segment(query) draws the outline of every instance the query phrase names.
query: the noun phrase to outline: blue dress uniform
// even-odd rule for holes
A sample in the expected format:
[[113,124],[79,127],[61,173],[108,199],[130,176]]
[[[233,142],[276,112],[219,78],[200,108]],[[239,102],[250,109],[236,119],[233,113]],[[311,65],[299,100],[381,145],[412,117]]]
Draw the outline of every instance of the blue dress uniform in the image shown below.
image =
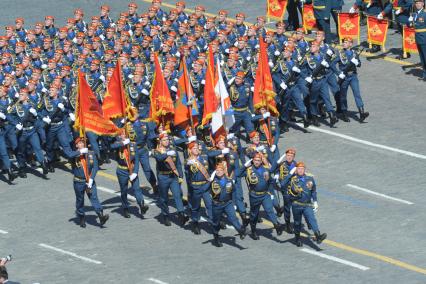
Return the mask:
[[[127,196],[129,190],[133,190],[137,203],[140,208],[141,212],[141,218],[145,214],[149,207],[145,205],[142,190],[140,187],[139,182],[138,174],[139,168],[139,157],[137,154],[137,145],[133,142],[129,142],[129,144],[125,145],[123,140],[120,139],[111,145],[111,149],[117,149],[118,154],[117,159],[117,165],[116,174],[119,182],[121,194],[121,199],[123,211],[126,218],[130,218],[129,212],[129,202]],[[130,187],[128,186],[130,181]]]
[[423,74],[422,76],[423,80],[426,80],[426,9],[421,9],[423,10],[416,11],[413,15],[412,14],[415,31],[415,39],[421,63],[423,70]]
[[4,137],[5,140],[10,149],[14,152],[15,152],[18,146],[17,136],[15,131],[16,129],[13,123],[13,119],[11,115],[9,114],[14,111],[10,109],[11,105],[10,107],[11,100],[5,96],[0,98],[0,112],[4,113],[6,116],[6,118],[3,123]]
[[320,52],[325,59],[329,62],[330,66],[330,68],[326,69],[326,75],[327,83],[329,86],[329,88],[334,97],[336,104],[336,111],[337,113],[341,113],[340,101],[340,87],[338,84],[336,76],[338,73],[335,68],[335,60],[337,56],[336,51],[330,45],[326,43],[322,43],[320,46]]
[[235,190],[232,179],[229,178],[224,175],[221,177],[216,176],[212,182],[210,188],[210,193],[212,197],[212,210],[213,214],[212,221],[213,225],[214,245],[220,247],[223,245],[219,239],[220,223],[221,218],[225,212],[228,220],[239,233],[242,240],[245,236],[245,226],[243,227],[237,218],[235,209],[232,201],[235,194]]
[[251,133],[255,129],[251,120],[251,111],[253,107],[252,96],[250,93],[250,85],[245,83],[238,85],[234,83],[230,86],[229,91],[231,103],[233,108],[234,112],[235,123],[230,130],[231,133],[238,133],[243,125],[247,134]]
[[292,201],[288,192],[288,189],[290,185],[290,180],[293,175],[289,173],[292,169],[296,167],[296,161],[293,160],[290,164],[286,161],[285,161],[279,166],[278,170],[279,180],[281,191],[283,195],[284,203],[284,218],[285,222],[286,230],[288,233],[292,233],[293,229],[290,222],[291,216]]
[[153,156],[157,162],[156,166],[159,196],[158,203],[166,226],[170,226],[169,214],[168,199],[169,201],[168,193],[170,188],[173,195],[178,213],[179,219],[182,226],[190,219],[184,214],[184,208],[182,198],[182,191],[180,185],[182,181],[183,175],[181,164],[179,157],[173,145],[166,149],[162,148],[158,148],[153,151]]
[[28,103],[17,104],[12,111],[12,115],[13,125],[15,125],[17,129],[21,131],[18,142],[18,147],[17,160],[19,165],[20,171],[19,176],[25,178],[26,174],[24,171],[25,165],[26,163],[25,156],[28,144],[30,144],[35,155],[36,159],[40,164],[43,169],[43,174],[46,175],[48,171],[47,167],[41,147],[40,140],[36,131],[35,125],[37,118],[37,114],[34,108]]
[[[303,246],[300,237],[302,216],[304,216],[308,223],[311,227],[317,239],[317,243],[321,243],[325,239],[327,235],[325,234],[321,234],[315,216],[313,206],[313,202],[317,202],[317,198],[316,185],[313,176],[307,174],[301,175],[303,176],[296,175],[291,178],[290,182],[290,186],[288,190],[290,197],[293,201],[292,203],[292,207],[294,222],[294,230],[296,241],[297,246]],[[299,162],[298,164],[295,166],[299,166]]]
[[[409,21],[408,21],[410,14],[411,9],[413,5],[413,0],[390,0],[384,8],[382,14],[389,15],[391,15],[392,11],[392,10],[396,11],[400,10],[401,12],[397,15],[395,12],[395,18],[398,24],[398,29],[401,33],[402,31],[402,26],[404,25],[408,25]],[[392,4],[396,1],[397,2],[395,6]]]
[[15,176],[11,169],[11,164],[7,150],[6,140],[5,137],[6,133],[5,128],[9,123],[8,119],[7,118],[7,113],[3,113],[0,109],[0,160],[2,164],[2,170],[6,170],[8,174],[8,181],[11,182],[15,179]]
[[[209,194],[210,181],[209,180],[210,176],[208,172],[208,160],[207,156],[203,155],[199,155],[198,157],[188,158],[186,166],[186,173],[188,173],[188,190],[190,191],[191,219],[193,223],[193,231],[196,235],[200,233],[198,223],[200,219],[201,203],[201,199],[203,200],[206,208],[208,219],[211,223],[212,217],[212,202],[211,197]],[[191,147],[198,147],[198,143],[193,142],[189,145]],[[193,143],[194,143],[194,146],[191,145]]]
[[364,111],[364,104],[360,92],[359,82],[357,74],[357,67],[361,67],[361,62],[359,58],[353,50],[349,49],[343,49],[338,51],[338,56],[336,60],[340,71],[343,75],[338,76],[344,76],[344,80],[341,80],[340,95],[340,106],[343,113],[343,120],[347,122],[349,120],[347,117],[347,94],[349,86],[351,87],[355,100],[356,105],[359,111],[360,117],[360,122],[363,122],[369,115],[369,113]]
[[282,235],[282,229],[281,224],[278,223],[277,217],[273,209],[273,203],[269,189],[270,185],[270,172],[268,168],[263,165],[256,167],[253,164],[246,169],[246,179],[249,190],[250,212],[250,217],[251,235],[253,239],[258,240],[259,238],[256,231],[256,227],[261,205],[263,207],[267,215],[269,220],[273,223],[278,235]]
[[[97,189],[95,179],[98,169],[98,163],[96,157],[94,153],[90,151],[86,154],[82,155],[79,151],[73,151],[72,156],[73,156],[72,163],[72,172],[74,176],[73,181],[73,185],[76,198],[76,213],[80,220],[80,226],[85,228],[84,194],[87,194],[92,205],[94,209],[100,220],[101,226],[108,220],[109,216],[103,214],[103,208],[99,201],[97,194]],[[91,188],[88,188],[89,179],[93,180],[92,181]]]
[[325,42],[327,43],[331,43],[332,37],[331,39],[330,18],[332,5],[331,4],[331,0],[313,0],[314,15],[317,23],[317,25],[320,30],[324,31],[325,35]]

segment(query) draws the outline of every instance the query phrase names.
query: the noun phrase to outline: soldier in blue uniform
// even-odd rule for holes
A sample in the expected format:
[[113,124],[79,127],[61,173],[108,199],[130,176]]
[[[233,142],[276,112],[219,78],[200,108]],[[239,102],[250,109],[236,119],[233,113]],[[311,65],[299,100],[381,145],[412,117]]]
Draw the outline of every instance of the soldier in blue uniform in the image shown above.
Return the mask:
[[93,152],[89,151],[85,146],[85,142],[82,138],[78,138],[75,140],[76,150],[72,154],[73,158],[72,160],[73,184],[76,197],[76,213],[79,218],[80,227],[85,228],[86,226],[85,220],[84,199],[84,194],[86,193],[99,218],[100,225],[103,226],[109,218],[109,215],[103,213],[103,208],[99,201],[97,194],[97,189],[95,179],[98,169],[98,165],[96,157]]
[[421,63],[423,69],[422,80],[426,81],[426,11],[423,0],[415,0],[415,13],[412,14],[409,19],[413,25],[415,29],[415,39]]
[[330,25],[330,20],[332,5],[332,1],[330,0],[313,0],[314,16],[316,20],[319,30],[324,31],[325,35],[325,42],[327,43],[331,43],[332,39],[332,37]]
[[254,240],[258,240],[260,238],[257,234],[256,227],[261,205],[265,210],[269,220],[273,223],[274,228],[276,229],[277,235],[281,235],[283,230],[282,225],[278,222],[277,217],[273,209],[273,203],[269,188],[271,184],[270,168],[267,162],[261,153],[256,153],[253,157],[245,163],[246,171],[246,179],[249,190],[250,210],[250,216],[251,236]]
[[162,132],[159,136],[159,143],[157,147],[153,152],[153,157],[155,158],[156,162],[159,196],[158,203],[160,208],[164,223],[167,227],[171,225],[169,217],[168,196],[169,189],[171,190],[175,201],[179,220],[182,227],[190,218],[184,214],[184,205],[183,207],[181,184],[183,181],[183,174],[181,164],[174,145],[171,145],[167,132]]
[[[124,129],[117,141],[111,145],[111,149],[117,149],[118,154],[117,161],[117,167],[116,174],[119,182],[121,194],[121,199],[123,211],[123,216],[126,218],[130,218],[129,209],[129,204],[127,196],[129,190],[133,190],[134,192],[137,203],[140,209],[141,219],[148,210],[150,208],[145,204],[142,191],[140,187],[138,174],[139,168],[139,156],[137,153],[137,145],[135,142],[136,135],[130,123],[126,128],[125,132]],[[126,131],[128,132],[129,139],[126,135]],[[130,187],[128,186],[130,181]]]
[[211,180],[210,193],[212,197],[212,208],[213,216],[212,218],[214,239],[213,244],[218,247],[222,247],[223,245],[219,238],[220,224],[221,217],[225,213],[229,222],[231,223],[238,232],[240,236],[240,239],[244,239],[246,232],[246,227],[241,225],[241,224],[237,218],[233,202],[232,201],[235,194],[235,189],[234,184],[232,179],[226,176],[226,167],[221,163],[216,166],[216,170],[212,173]]
[[351,49],[353,43],[351,38],[347,38],[343,40],[342,48],[338,53],[336,60],[339,70],[339,78],[341,81],[340,90],[340,104],[342,111],[343,115],[342,120],[348,123],[349,119],[347,113],[347,94],[349,86],[351,87],[355,100],[356,105],[359,111],[359,121],[363,123],[368,116],[369,116],[369,112],[365,112],[364,107],[363,101],[361,97],[358,77],[357,72],[357,68],[361,66],[361,62],[358,55]]
[[295,243],[299,247],[304,246],[300,237],[302,216],[304,216],[314,232],[316,239],[316,241],[319,245],[328,235],[320,233],[316,218],[314,213],[317,212],[318,208],[316,185],[315,181],[312,175],[305,173],[305,166],[303,162],[298,162],[296,165],[296,175],[291,178],[290,182],[290,186],[288,190],[291,199],[293,200],[292,207],[294,222]]
[[[8,178],[8,182],[11,183],[16,177],[11,168],[11,164],[8,153],[7,149],[6,138],[6,130],[5,132],[6,127],[9,123],[9,121],[7,117],[7,109],[2,109],[1,105],[0,104],[0,160],[2,163],[2,170],[8,171],[7,172]],[[0,99],[1,101],[1,96]]]
[[188,191],[190,191],[191,216],[192,224],[192,232],[197,235],[200,234],[199,224],[201,207],[201,200],[203,200],[205,205],[209,222],[212,220],[212,201],[209,193],[210,181],[210,177],[208,159],[206,155],[200,153],[200,145],[196,140],[188,144],[189,157],[186,161],[186,172],[188,175],[187,179],[188,183]]

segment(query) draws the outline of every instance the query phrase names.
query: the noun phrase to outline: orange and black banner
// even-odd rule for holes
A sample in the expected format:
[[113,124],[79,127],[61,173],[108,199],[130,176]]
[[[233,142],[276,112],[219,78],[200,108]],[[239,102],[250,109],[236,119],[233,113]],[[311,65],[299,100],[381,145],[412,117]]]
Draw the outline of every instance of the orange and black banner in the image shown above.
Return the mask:
[[303,5],[303,26],[305,33],[312,30],[316,27],[316,18],[315,20],[313,5],[311,4],[307,4]]
[[386,42],[388,29],[388,20],[384,19],[385,20],[380,20],[373,16],[368,16],[367,19],[367,42],[370,44],[381,45],[383,50]]
[[402,46],[404,54],[409,53],[418,53],[418,51],[415,39],[415,31],[414,27],[410,27],[404,26],[403,29],[403,46]]
[[285,13],[288,1],[289,0],[267,0],[267,16],[268,20],[282,21]]
[[341,43],[344,38],[348,38],[355,39],[360,43],[360,15],[357,13],[339,13],[338,16],[338,25],[339,31],[338,29],[339,39]]

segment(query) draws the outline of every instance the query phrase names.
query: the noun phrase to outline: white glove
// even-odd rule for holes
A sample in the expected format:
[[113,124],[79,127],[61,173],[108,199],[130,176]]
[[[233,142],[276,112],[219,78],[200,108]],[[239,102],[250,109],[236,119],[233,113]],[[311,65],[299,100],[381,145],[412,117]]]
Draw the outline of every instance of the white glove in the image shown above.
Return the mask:
[[234,83],[235,77],[233,77],[227,82],[228,86],[232,85],[233,81]]
[[[134,75],[133,74],[129,74],[128,77],[130,79],[134,78]],[[101,79],[103,82],[105,81]]]
[[338,76],[339,78],[343,80],[344,78],[345,80],[346,75],[344,73],[340,73]]
[[366,8],[369,9],[371,6],[371,1],[367,4]]
[[377,19],[382,20],[383,20],[383,16],[380,12],[377,16]]
[[250,166],[252,161],[252,159],[251,159],[247,161],[246,162],[244,165],[246,168]]
[[271,61],[269,61],[268,64],[271,68],[274,66],[273,62]]
[[181,55],[179,51],[178,50],[175,54],[176,57],[180,57]]
[[65,108],[63,103],[58,103],[58,105],[57,105],[60,110],[63,111],[64,111],[64,107]]
[[79,150],[79,151],[81,155],[89,153],[88,152],[88,148],[83,148]]
[[19,123],[16,125],[16,129],[20,131],[21,129],[22,131],[23,125],[20,123]]
[[353,64],[357,66],[359,64],[359,60],[355,58],[352,58],[351,61]]
[[401,9],[399,9],[395,11],[395,15],[399,15],[401,13]]
[[349,11],[349,13],[353,14],[354,12],[355,14],[355,8],[353,7],[351,7]]
[[308,77],[305,78],[305,79],[308,83],[312,83],[313,81],[312,77],[310,76]]
[[297,60],[300,61],[304,58],[302,56],[298,56]]
[[66,96],[62,96],[62,99],[65,101],[69,100],[68,99],[68,97]]
[[174,86],[173,85],[170,89],[175,92],[177,92],[177,88]]
[[130,143],[130,139],[129,138],[125,138],[127,139],[124,139],[122,143],[124,144],[122,145],[128,145]]
[[289,173],[292,175],[295,173],[296,169],[296,167],[295,167],[291,169]]
[[253,86],[250,88],[251,92],[254,92],[254,86]]
[[326,53],[328,54],[326,55],[332,56],[333,55],[333,51],[331,49],[327,49]]
[[245,58],[247,59],[245,60],[250,61],[251,59],[251,57],[249,56]]
[[257,49],[261,47],[259,46],[261,45],[257,44],[255,45],[255,49]]
[[191,159],[188,159],[187,161],[187,165],[191,165],[195,164],[195,160]]
[[235,135],[234,133],[230,133],[227,135],[227,139],[233,139]]
[[266,112],[263,114],[263,118],[266,119],[270,117],[270,112]]
[[326,60],[322,60],[321,63],[321,65],[327,68],[329,67],[329,65],[327,61]]
[[0,112],[0,118],[4,120],[6,119],[6,117],[4,113]]
[[287,86],[283,81],[280,85],[280,87],[284,90],[288,89],[287,88]]
[[166,154],[169,156],[176,156],[176,152],[173,150],[169,150],[169,152],[168,150]]
[[105,37],[102,33],[99,37],[102,41],[105,40]]
[[189,138],[188,136],[188,141],[189,143],[193,142],[197,140],[197,137],[195,136],[190,136]]
[[274,175],[274,177],[273,177],[277,185],[278,183],[279,185],[280,180],[279,182],[279,175],[277,174],[278,175]]
[[150,150],[148,154],[150,158],[152,155],[152,151],[151,152]]
[[230,150],[229,148],[225,148],[222,150],[222,154],[227,154],[231,151]]
[[297,72],[295,73],[300,73],[301,71],[298,67],[294,66],[292,67],[292,71]]
[[73,43],[77,43],[77,38],[75,36],[72,40]]
[[202,85],[205,85],[205,81],[204,78],[201,82]]
[[145,86],[150,87],[151,85],[149,81],[146,81],[144,84]]
[[319,207],[317,202],[316,200],[313,204],[313,210],[315,214],[317,212]]
[[144,89],[142,89],[142,93],[145,95],[149,96],[150,94],[148,90]]
[[94,180],[91,178],[90,178],[88,182],[89,183],[86,183],[87,186],[90,190],[92,188]]
[[102,74],[99,78],[102,82],[105,82],[105,78]]
[[280,164],[284,161],[285,157],[285,154],[283,155],[278,159],[277,163]]
[[17,99],[19,98],[19,93],[15,93],[14,97]]
[[273,154],[274,153],[276,149],[276,145],[272,145],[270,148],[270,150]]
[[408,19],[409,22],[413,22],[413,20],[414,20],[412,16],[411,15]]
[[130,181],[134,181],[137,177],[137,173],[132,173],[129,177],[129,179]]
[[216,170],[214,171],[213,171],[210,177],[209,181],[212,182],[214,179],[216,174]]
[[46,124],[50,124],[51,123],[51,119],[49,117],[45,117],[42,119]]
[[34,108],[30,108],[29,111],[29,112],[35,116],[37,116],[37,112]]
[[280,53],[277,49],[274,53],[275,56],[279,56],[280,54]]
[[41,66],[41,70],[42,68],[43,70],[47,68],[48,66],[46,64],[42,64]]
[[72,112],[71,114],[70,112],[69,117],[71,121],[75,121],[75,116]]
[[229,53],[229,48],[226,48],[225,51],[225,53]]
[[44,86],[41,91],[42,93],[46,93],[48,91]]
[[262,144],[260,147],[259,145],[256,149],[256,151],[258,151],[259,152],[264,150],[265,148]]

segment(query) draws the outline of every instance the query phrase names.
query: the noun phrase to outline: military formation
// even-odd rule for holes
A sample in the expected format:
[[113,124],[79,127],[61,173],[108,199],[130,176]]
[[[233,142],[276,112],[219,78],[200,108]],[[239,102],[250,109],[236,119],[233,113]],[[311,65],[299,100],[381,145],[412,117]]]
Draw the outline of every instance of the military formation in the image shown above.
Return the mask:
[[[17,18],[14,26],[7,26],[5,35],[0,37],[1,70],[0,75],[0,155],[3,172],[9,183],[18,177],[25,179],[30,168],[40,167],[44,176],[54,172],[61,157],[71,162],[78,220],[81,227],[85,227],[84,197],[88,197],[102,226],[109,220],[97,196],[96,175],[101,165],[116,160],[116,173],[121,193],[122,216],[130,219],[128,193],[133,191],[142,218],[149,208],[145,202],[139,176],[140,168],[153,189],[164,225],[170,226],[169,191],[173,197],[179,222],[183,227],[190,219],[193,234],[201,234],[199,223],[203,214],[211,226],[216,246],[222,246],[218,233],[229,221],[243,240],[250,226],[250,237],[259,239],[256,228],[261,219],[259,215],[261,206],[279,236],[284,231],[295,236],[296,245],[301,246],[302,215],[319,244],[327,237],[320,232],[315,216],[318,206],[315,180],[305,169],[305,163],[295,161],[296,149],[288,148],[281,156],[278,146],[281,134],[288,131],[288,126],[299,119],[305,127],[326,124],[333,128],[339,120],[349,123],[347,96],[350,87],[359,113],[357,120],[362,123],[370,115],[364,109],[357,73],[361,65],[358,51],[353,49],[351,39],[344,39],[340,47],[326,43],[326,33],[318,30],[312,43],[307,41],[301,28],[288,35],[283,22],[276,23],[276,31],[267,31],[265,17],[258,17],[256,24],[246,25],[244,13],[239,13],[231,21],[227,11],[221,10],[216,17],[207,17],[203,6],[197,6],[193,14],[185,13],[185,2],[177,2],[175,8],[165,12],[161,7],[161,0],[154,0],[147,12],[140,12],[136,3],[129,3],[127,12],[122,12],[117,20],[110,19],[108,6],[101,6],[100,15],[86,19],[83,9],[76,9],[64,27],[55,27],[55,17],[49,16],[29,30],[23,18]],[[209,45],[221,67],[223,79],[228,89],[235,122],[228,132],[221,135],[212,135],[211,125],[207,123],[179,129],[171,123],[158,125],[150,120],[150,93],[155,73],[154,54],[157,53],[172,99],[177,100],[179,78],[183,75],[178,66],[183,57],[187,66],[201,121],[204,102],[203,98]],[[81,70],[101,105],[107,84],[118,61],[121,65],[125,90],[132,105],[132,116],[115,122],[124,132],[116,137],[99,136],[89,131],[82,138],[72,127],[76,118],[77,72]],[[259,40],[265,40],[279,114],[273,115],[267,105],[254,109],[253,93],[259,54]],[[188,190],[184,199],[182,188],[185,183]],[[155,162],[155,170],[151,168],[150,159]],[[278,221],[284,214],[284,223]],[[294,227],[290,221],[293,214]]]

